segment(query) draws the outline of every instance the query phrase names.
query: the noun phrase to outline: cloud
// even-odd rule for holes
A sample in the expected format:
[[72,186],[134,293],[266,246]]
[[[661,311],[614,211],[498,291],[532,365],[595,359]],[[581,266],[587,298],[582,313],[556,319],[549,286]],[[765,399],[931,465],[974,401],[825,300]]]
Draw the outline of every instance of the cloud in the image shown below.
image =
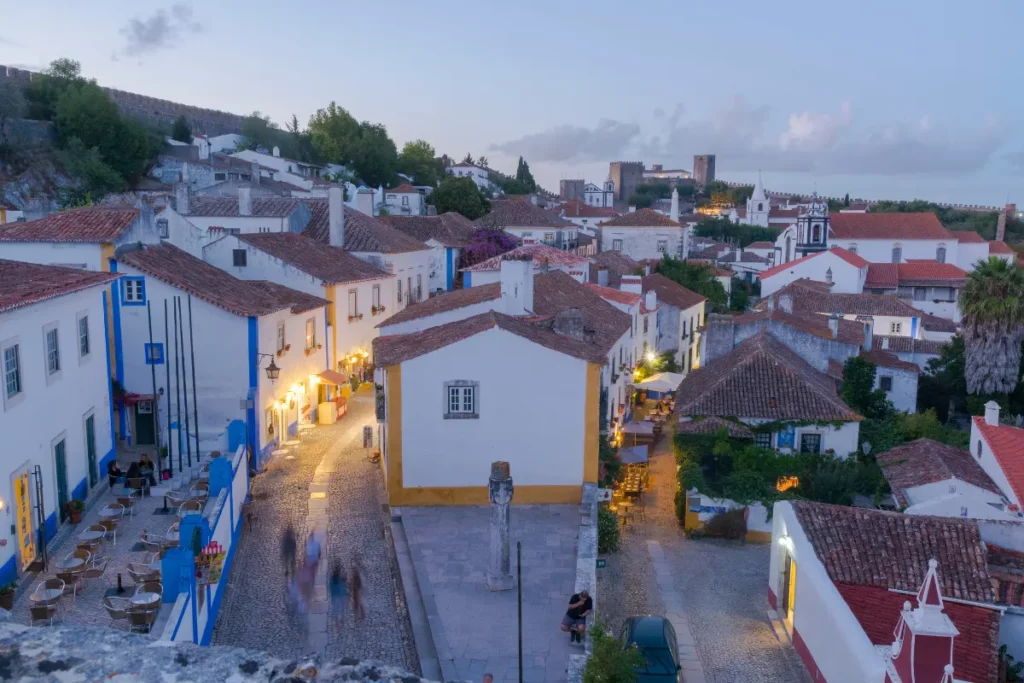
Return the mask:
[[149,17],[131,19],[119,32],[125,39],[125,45],[112,56],[116,60],[119,55],[138,57],[172,47],[187,34],[202,32],[202,25],[192,19],[193,10],[189,4],[175,3],[167,9],[159,9]]
[[4,36],[0,36],[0,45],[5,45],[13,47],[24,47],[24,45],[12,39],[8,38]]
[[490,149],[512,156],[522,155],[532,161],[545,162],[597,161],[618,157],[641,132],[639,124],[602,119],[594,128],[569,125],[562,125],[500,144],[493,144]]
[[833,114],[826,112],[811,112],[807,111],[789,114],[788,129],[779,136],[779,146],[782,150],[795,149],[815,152],[831,148],[845,129],[849,126],[852,120],[851,108],[848,102],[843,102],[839,114]]
[[1018,151],[1006,153],[1002,158],[1007,161],[1015,173],[1024,173],[1024,148]]

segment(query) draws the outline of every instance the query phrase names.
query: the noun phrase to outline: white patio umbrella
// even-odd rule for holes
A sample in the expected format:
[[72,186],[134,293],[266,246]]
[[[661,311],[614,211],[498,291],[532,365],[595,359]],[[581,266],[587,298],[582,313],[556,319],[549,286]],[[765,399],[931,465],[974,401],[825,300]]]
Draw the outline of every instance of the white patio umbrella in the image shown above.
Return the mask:
[[675,373],[664,372],[655,374],[643,381],[636,384],[636,388],[651,391],[662,393],[667,392],[673,392],[677,389],[684,378],[682,374]]

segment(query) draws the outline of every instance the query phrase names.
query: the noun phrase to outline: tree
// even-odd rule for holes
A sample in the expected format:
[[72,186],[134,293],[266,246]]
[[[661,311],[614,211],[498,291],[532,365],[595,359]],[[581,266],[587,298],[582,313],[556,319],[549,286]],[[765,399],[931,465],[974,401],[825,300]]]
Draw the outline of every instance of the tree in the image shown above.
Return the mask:
[[188,144],[192,142],[193,138],[192,129],[184,115],[180,115],[173,123],[171,136],[174,140]]
[[61,58],[51,62],[49,67],[45,72],[34,77],[24,89],[24,94],[28,104],[27,117],[34,120],[53,120],[55,115],[57,102],[68,88],[85,82],[81,75],[80,64],[76,61],[65,58]]
[[499,183],[503,192],[508,195],[523,195],[532,193],[533,191],[528,185],[522,181],[512,178],[504,178]]
[[748,284],[739,277],[734,276],[731,281],[731,285],[729,299],[729,307],[731,311],[745,311],[749,305],[750,299],[750,294],[748,290]]
[[528,164],[523,157],[520,156],[515,179],[521,183],[528,189],[526,193],[531,193],[535,192],[537,188],[536,183],[529,168]]
[[366,122],[358,123],[347,110],[332,101],[328,107],[317,111],[311,118],[308,126],[313,150],[327,162],[349,165],[366,184],[391,186],[399,161],[397,149],[383,125]]
[[427,142],[421,139],[405,143],[398,158],[398,171],[413,177],[415,184],[436,187],[444,173],[444,169],[435,157],[435,149]]
[[997,257],[990,257],[987,261],[981,262],[969,275],[959,300],[966,354],[965,373],[967,391],[972,394],[1012,393],[1017,386],[1020,376],[1021,345],[1024,340],[1024,270]]
[[466,164],[472,165],[476,165],[476,161],[475,161],[470,153],[467,153],[461,163]]
[[735,239],[739,242],[740,246],[745,247],[755,241],[766,241],[774,243],[780,232],[779,228],[763,227],[740,223],[736,224],[727,218],[719,217],[706,217],[701,220],[694,229],[696,235],[722,241]]
[[866,417],[880,419],[892,412],[892,407],[883,390],[874,388],[876,377],[876,366],[860,356],[856,356],[847,360],[843,369],[842,398],[849,406]]
[[12,125],[15,120],[20,118],[24,115],[26,108],[26,102],[21,90],[18,86],[9,81],[2,81],[0,85],[0,154],[15,142],[12,138]]
[[634,206],[637,209],[648,208],[653,205],[654,199],[652,195],[646,194],[634,194],[629,197],[628,202],[630,206]]
[[625,648],[613,636],[608,634],[606,625],[598,620],[590,630],[592,645],[592,655],[587,661],[582,677],[583,683],[634,683],[637,678],[636,669],[643,665],[643,657],[635,645]]
[[351,162],[357,174],[370,186],[381,185],[388,187],[392,185],[397,171],[398,155],[396,146],[389,136],[384,125],[363,121],[359,127],[359,136],[354,148]]
[[637,185],[635,192],[638,195],[645,195],[655,199],[670,198],[672,187],[667,183],[657,183],[644,183]]
[[708,305],[713,312],[724,312],[728,306],[728,297],[722,284],[716,279],[711,266],[679,260],[666,255],[657,265],[656,271],[696,293],[708,298]]
[[64,149],[58,151],[58,157],[66,172],[78,182],[73,185],[62,188],[59,193],[58,203],[62,209],[90,205],[109,193],[123,191],[126,187],[125,179],[106,162],[97,147],[88,148],[77,138],[71,138]]
[[741,186],[730,188],[728,192],[729,202],[736,206],[741,206],[745,204],[748,199],[752,196],[754,190],[753,186]]
[[939,356],[928,361],[925,368],[925,372],[920,375],[918,397],[918,411],[933,409],[944,423],[952,410],[963,409],[967,398],[967,391],[965,375],[965,346],[963,336],[957,335],[947,343],[939,346]]
[[246,147],[250,149],[255,149],[258,147],[262,147],[266,149],[272,149],[274,140],[271,131],[276,130],[276,125],[270,120],[269,116],[263,115],[260,111],[255,111],[244,120],[241,133],[245,140]]
[[845,207],[849,207],[851,202],[849,193],[844,194],[843,205]]
[[485,156],[479,156],[477,159],[477,165],[481,167],[486,169],[489,164],[489,159]]
[[480,190],[473,179],[467,176],[461,177],[449,176],[443,180],[437,188],[429,196],[428,201],[435,206],[438,214],[455,211],[472,220],[476,220],[486,214],[490,208],[490,203]]

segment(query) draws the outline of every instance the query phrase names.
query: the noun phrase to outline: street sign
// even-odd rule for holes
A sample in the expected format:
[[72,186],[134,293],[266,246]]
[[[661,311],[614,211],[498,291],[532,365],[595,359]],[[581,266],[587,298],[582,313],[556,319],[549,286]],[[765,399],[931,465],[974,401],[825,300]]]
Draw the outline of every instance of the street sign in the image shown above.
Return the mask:
[[373,429],[371,425],[365,425],[363,428],[363,447],[368,449],[373,447]]
[[606,567],[606,559],[597,559],[596,562],[596,567],[597,569],[601,569]]
[[600,502],[606,502],[611,501],[612,497],[612,490],[605,488],[597,488],[597,500]]

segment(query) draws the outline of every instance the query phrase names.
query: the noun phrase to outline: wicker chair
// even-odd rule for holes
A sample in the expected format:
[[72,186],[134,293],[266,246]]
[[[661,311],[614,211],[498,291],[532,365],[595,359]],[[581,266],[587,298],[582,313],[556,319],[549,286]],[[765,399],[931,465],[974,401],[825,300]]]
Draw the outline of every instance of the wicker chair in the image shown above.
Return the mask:
[[97,579],[102,577],[111,558],[108,556],[103,557],[94,557],[91,561],[86,569],[81,574],[81,578],[84,580],[88,580]]
[[117,501],[124,509],[125,513],[134,516],[135,504],[137,496],[133,492],[126,496],[118,496]]
[[116,626],[119,621],[123,620],[128,624],[129,612],[131,605],[130,600],[126,598],[106,597],[102,602],[104,608],[111,620],[111,625]]
[[152,535],[147,531],[145,531],[140,538],[140,542],[148,552],[160,552],[162,545],[162,539],[161,539]]
[[178,514],[179,518],[183,518],[190,514],[199,514],[202,512],[203,504],[196,500],[188,500],[179,507]]
[[73,605],[77,595],[77,591],[79,582],[79,574],[68,571],[69,572],[57,572],[55,577],[64,583],[63,593],[64,595],[71,594]]
[[91,558],[91,552],[87,550],[83,550],[79,548],[73,552],[68,555],[66,559],[78,558],[83,560],[87,563]]
[[127,480],[127,488],[137,493],[138,496],[144,496],[149,487],[147,478],[141,477],[137,478],[131,478]]
[[137,585],[141,585],[159,578],[160,572],[155,572],[148,566],[129,563],[127,567],[127,572],[132,580]]
[[133,595],[137,595],[140,593],[155,593],[162,596],[163,588],[161,582],[152,580],[150,580],[138,585],[137,584]]
[[54,603],[35,603],[30,606],[30,621],[31,625],[35,625],[38,621],[45,621],[48,625],[52,624],[57,615],[57,605]]
[[179,491],[170,491],[164,494],[171,506],[179,508],[181,504],[191,499],[187,492]]
[[86,552],[91,555],[98,554],[100,547],[100,541],[95,541],[81,542],[76,545],[76,549],[79,551]]
[[131,631],[136,632],[148,633],[155,622],[159,609],[159,603],[153,606],[145,606],[141,607],[135,606],[129,608],[127,616],[129,621]]
[[117,517],[109,519],[101,520],[97,525],[103,527],[107,535],[112,539],[114,548],[116,548],[118,521]]

